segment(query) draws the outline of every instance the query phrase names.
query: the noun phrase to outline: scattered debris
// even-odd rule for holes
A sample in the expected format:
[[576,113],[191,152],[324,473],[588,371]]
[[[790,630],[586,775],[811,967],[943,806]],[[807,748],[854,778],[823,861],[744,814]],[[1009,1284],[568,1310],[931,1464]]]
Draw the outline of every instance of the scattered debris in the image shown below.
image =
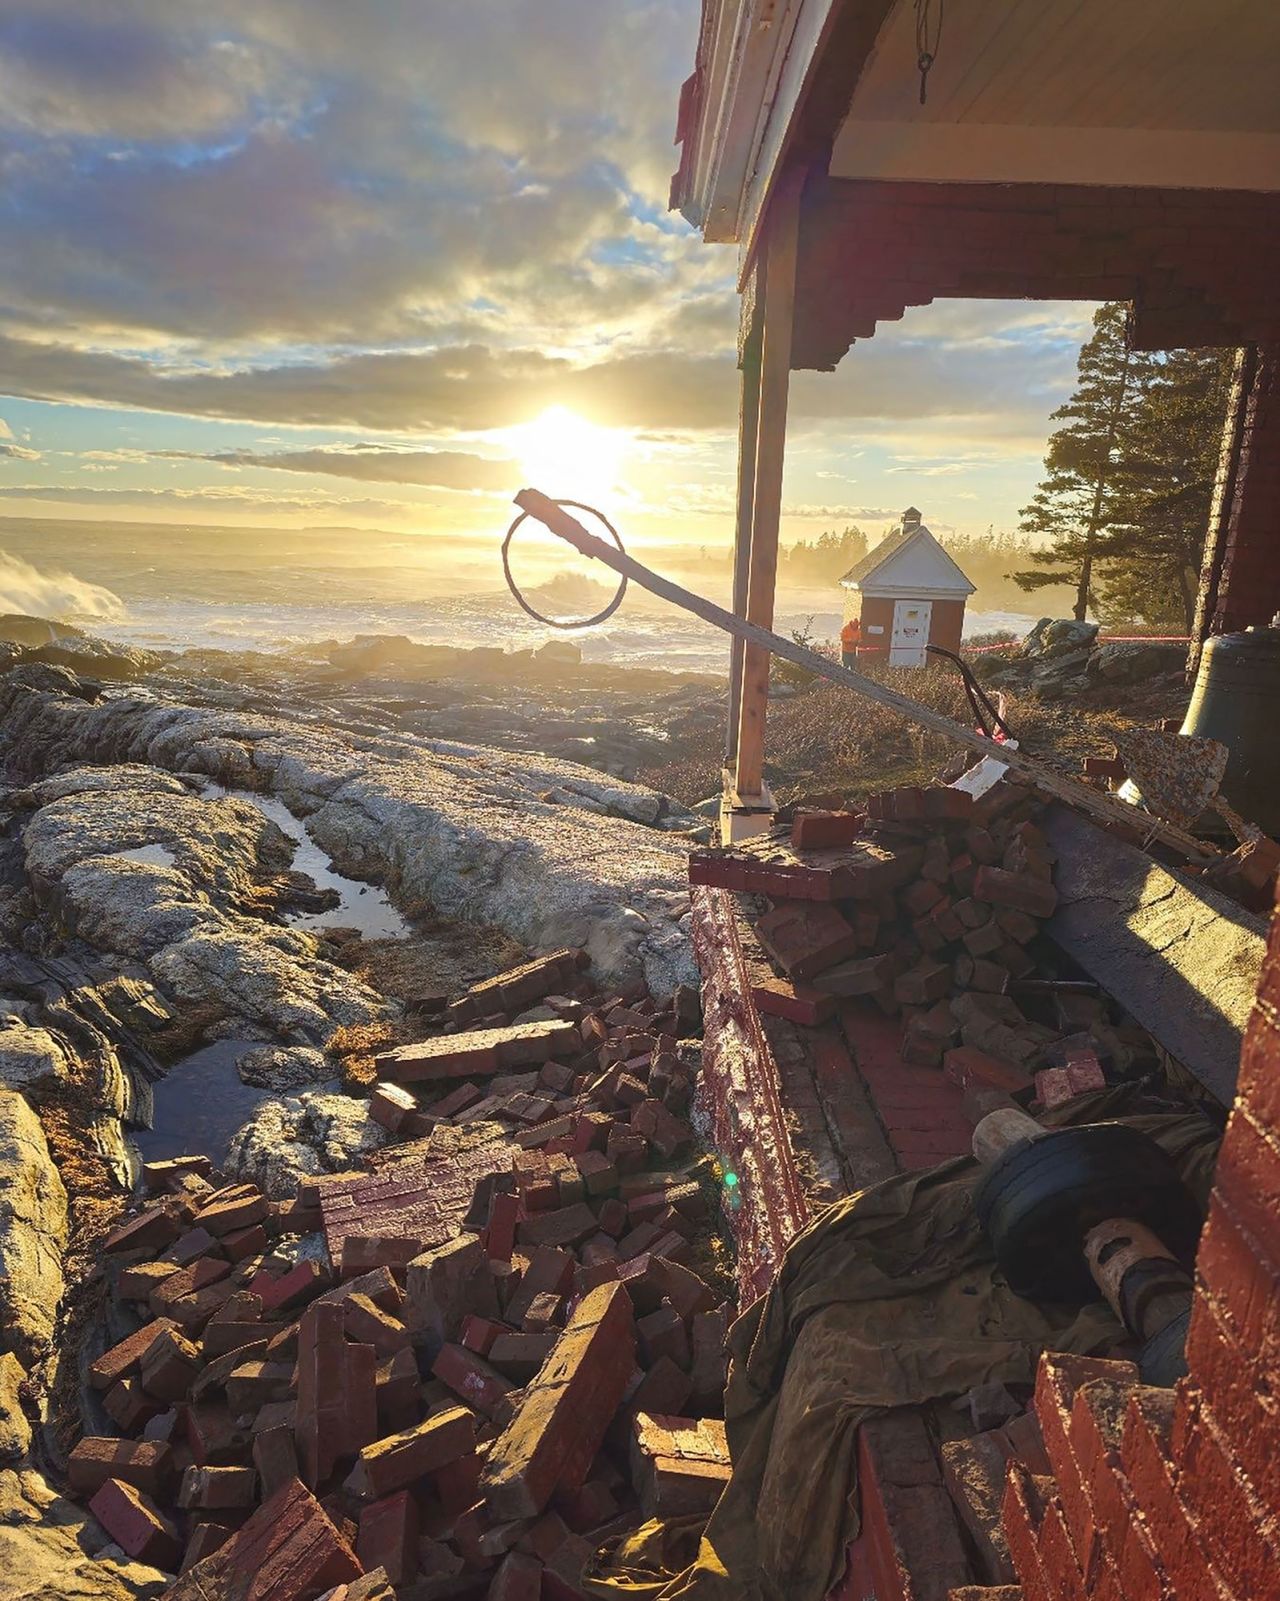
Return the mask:
[[[599,1542],[659,1511],[708,1509],[729,1473],[721,1412],[730,1308],[715,1270],[703,1265],[711,1189],[686,1116],[694,1055],[680,1038],[701,1023],[691,991],[660,1005],[640,986],[609,996],[593,992],[582,953],[565,951],[498,976],[438,1011],[433,1038],[379,1056],[379,1071],[411,1082],[379,1082],[372,1105],[395,1142],[365,1155],[363,1171],[305,1179],[288,1199],[270,1198],[251,1183],[226,1183],[206,1157],[186,1156],[146,1165],[146,1199],[103,1240],[115,1306],[138,1326],[93,1361],[89,1375],[119,1436],[87,1435],[71,1451],[66,1481],[125,1553],[181,1576],[167,1593],[177,1601],[308,1600],[329,1591],[350,1601],[383,1601],[422,1580],[422,1595],[453,1594],[452,1580],[489,1581],[494,1596],[578,1596],[582,1563]],[[511,1014],[537,1000],[551,1016],[519,1024]]]

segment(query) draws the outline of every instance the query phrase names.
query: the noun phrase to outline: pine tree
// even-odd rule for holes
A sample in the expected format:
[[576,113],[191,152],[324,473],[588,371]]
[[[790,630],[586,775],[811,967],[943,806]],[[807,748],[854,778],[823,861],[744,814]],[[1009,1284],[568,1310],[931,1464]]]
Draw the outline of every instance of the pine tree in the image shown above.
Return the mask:
[[1029,505],[1022,509],[1020,527],[1024,533],[1050,537],[1051,543],[1029,553],[1037,568],[1012,574],[1019,587],[1029,592],[1049,585],[1071,583],[1076,591],[1073,615],[1082,622],[1095,598],[1095,565],[1108,551],[1114,471],[1149,358],[1130,353],[1125,340],[1126,307],[1121,301],[1103,304],[1094,315],[1094,333],[1079,353],[1076,388],[1069,401],[1052,414],[1052,420],[1064,423],[1049,439],[1045,459],[1045,475]]
[[1177,350],[1162,357],[1147,375],[1114,471],[1108,556],[1100,587],[1099,612],[1104,621],[1141,621],[1188,631],[1193,626],[1197,591],[1235,356],[1232,350]]

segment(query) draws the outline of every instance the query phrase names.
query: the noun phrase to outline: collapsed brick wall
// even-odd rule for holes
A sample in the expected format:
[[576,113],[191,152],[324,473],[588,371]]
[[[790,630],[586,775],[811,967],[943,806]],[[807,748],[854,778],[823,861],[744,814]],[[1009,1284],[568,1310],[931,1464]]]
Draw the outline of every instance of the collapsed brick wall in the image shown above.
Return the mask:
[[1189,1373],[1172,1391],[1141,1385],[1131,1364],[1049,1356],[1042,1359],[1035,1404],[1054,1478],[1011,1467],[1003,1505],[1006,1534],[1026,1601],[1260,1601],[1280,1595],[1280,922],[1276,919],[1242,1056],[1238,1095],[1222,1146],[1206,1227],[1201,1240],[1187,1353]]

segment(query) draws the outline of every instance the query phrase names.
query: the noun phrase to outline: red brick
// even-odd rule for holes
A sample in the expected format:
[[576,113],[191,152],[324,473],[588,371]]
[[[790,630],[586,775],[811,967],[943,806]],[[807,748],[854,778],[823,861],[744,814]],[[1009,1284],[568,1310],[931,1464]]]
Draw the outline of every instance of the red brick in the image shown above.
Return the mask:
[[482,1475],[482,1489],[492,1515],[500,1519],[535,1516],[545,1508],[556,1488],[575,1489],[583,1483],[613,1415],[621,1401],[634,1361],[633,1319],[630,1302],[620,1285],[607,1285],[591,1292],[576,1308],[555,1351],[529,1389],[511,1424],[494,1445]]
[[125,1378],[113,1385],[103,1398],[103,1405],[107,1414],[125,1434],[136,1434],[142,1430],[147,1422],[164,1411],[163,1403],[147,1395],[137,1379]]
[[338,1464],[359,1451],[377,1435],[376,1356],[371,1346],[347,1344],[344,1309],[340,1304],[316,1302],[305,1311],[299,1325],[297,1367],[298,1379],[295,1435],[304,1482],[314,1488],[326,1482]]
[[379,1054],[374,1060],[377,1072],[398,1083],[492,1075],[523,1066],[537,1066],[552,1058],[562,1059],[574,1055],[581,1045],[576,1025],[560,1020],[477,1030],[432,1039]]
[[175,1478],[175,1467],[172,1449],[167,1443],[144,1440],[133,1441],[102,1437],[85,1437],[78,1442],[69,1455],[67,1466],[67,1479],[73,1494],[90,1497],[109,1479],[117,1479],[152,1496],[167,1498]]
[[412,1259],[407,1270],[404,1321],[414,1345],[422,1351],[425,1360],[432,1360],[469,1311],[483,1316],[496,1315],[498,1310],[496,1290],[488,1256],[476,1235],[462,1233],[448,1243]]
[[543,1564],[532,1556],[517,1552],[509,1552],[497,1569],[488,1590],[488,1601],[538,1601],[542,1594]]
[[140,1250],[162,1250],[176,1240],[182,1231],[176,1210],[171,1202],[161,1202],[118,1225],[107,1234],[101,1246],[107,1255]]
[[436,1413],[414,1427],[364,1446],[345,1485],[349,1492],[363,1499],[382,1498],[409,1486],[424,1475],[472,1453],[475,1447],[475,1419],[465,1407],[452,1407]]
[[183,1410],[183,1424],[187,1442],[196,1463],[233,1464],[244,1460],[250,1444],[250,1430],[236,1422],[225,1405],[188,1405]]
[[521,1244],[526,1247],[535,1246],[570,1247],[588,1238],[597,1228],[596,1216],[585,1201],[574,1205],[543,1213],[520,1223],[517,1233]]
[[250,1467],[197,1465],[193,1464],[185,1469],[178,1495],[178,1505],[184,1509],[218,1511],[251,1507],[257,1501],[257,1471]]
[[276,1492],[216,1551],[192,1567],[169,1591],[165,1601],[207,1601],[233,1595],[240,1601],[315,1601],[331,1588],[359,1578],[362,1570],[355,1554],[313,1495],[295,1479]]
[[131,1557],[166,1571],[176,1572],[181,1556],[181,1545],[176,1528],[141,1491],[117,1479],[107,1479],[89,1501],[89,1510],[115,1542]]
[[960,1046],[946,1052],[943,1061],[943,1071],[948,1079],[963,1090],[979,1085],[998,1089],[1012,1095],[1031,1088],[1034,1081],[1024,1070],[978,1049],[967,1046]]
[[409,1584],[417,1573],[417,1550],[419,1523],[417,1504],[407,1491],[403,1490],[372,1503],[361,1511],[356,1551],[359,1560],[367,1573],[381,1566],[393,1585]]
[[1036,878],[1027,873],[1014,873],[993,866],[985,865],[980,867],[975,875],[972,893],[975,899],[1000,906],[1005,906],[1033,917],[1048,918],[1057,906],[1057,892],[1052,883]]
[[757,938],[773,959],[793,981],[807,981],[819,973],[856,954],[858,943],[854,929],[834,906],[801,902],[781,902],[757,921],[755,928]]
[[397,1133],[407,1118],[418,1111],[416,1098],[401,1086],[396,1084],[376,1084],[370,1096],[369,1115],[375,1122],[392,1133]]
[[293,1425],[283,1424],[254,1431],[252,1443],[252,1460],[260,1478],[263,1497],[268,1498],[289,1481],[298,1477],[300,1471]]
[[1210,1411],[1202,1408],[1190,1430],[1186,1453],[1178,1458],[1179,1493],[1193,1519],[1200,1543],[1211,1553],[1226,1579],[1242,1598],[1266,1595],[1280,1569],[1280,1517],[1274,1505],[1264,1506],[1244,1471],[1234,1459],[1230,1445],[1220,1433]]
[[432,1374],[444,1383],[468,1405],[492,1417],[513,1386],[486,1362],[461,1345],[445,1344],[437,1354],[432,1367]]
[[666,1518],[711,1512],[730,1477],[730,1462],[723,1423],[712,1419],[697,1420],[675,1416],[652,1415],[641,1412],[634,1419],[630,1444],[632,1479],[643,1510],[648,1517]]
[[483,1237],[486,1253],[491,1261],[510,1261],[514,1248],[517,1227],[521,1219],[522,1213],[520,1198],[512,1194],[499,1193],[494,1196],[487,1225]]
[[447,1516],[454,1517],[475,1504],[479,1498],[480,1457],[474,1453],[460,1457],[429,1474],[428,1478]]
[[821,849],[852,844],[864,827],[865,819],[862,813],[837,811],[802,810],[797,812],[792,823],[791,844],[797,850]]
[[1253,1117],[1247,1107],[1238,1104],[1231,1116],[1219,1154],[1215,1177],[1216,1191],[1271,1260],[1280,1259],[1280,1139],[1275,1131],[1268,1133]]
[[254,1184],[234,1184],[213,1192],[195,1215],[195,1223],[217,1238],[261,1223],[267,1214],[268,1202]]
[[220,1244],[228,1260],[233,1263],[239,1263],[266,1251],[268,1244],[267,1230],[260,1224],[257,1224],[232,1232],[222,1237]]
[[224,1520],[206,1519],[192,1524],[190,1534],[182,1558],[181,1569],[183,1573],[207,1556],[221,1548],[235,1531],[235,1524]]
[[183,1400],[203,1365],[199,1348],[175,1328],[169,1325],[159,1329],[142,1352],[139,1361],[139,1378],[144,1390],[158,1399],[173,1402]]
[[1065,1104],[1077,1096],[1105,1089],[1106,1081],[1100,1066],[1095,1060],[1091,1062],[1072,1062],[1067,1065],[1040,1070],[1035,1075],[1036,1097],[1044,1107],[1051,1110]]

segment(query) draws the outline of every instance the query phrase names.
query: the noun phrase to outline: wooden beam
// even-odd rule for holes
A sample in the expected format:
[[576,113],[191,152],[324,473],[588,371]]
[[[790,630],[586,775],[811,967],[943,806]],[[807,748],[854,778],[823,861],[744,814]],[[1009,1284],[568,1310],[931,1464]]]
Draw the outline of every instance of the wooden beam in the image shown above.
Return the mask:
[[[755,474],[761,391],[760,339],[754,327],[744,330],[742,345],[737,493],[732,588],[732,611],[739,616],[746,617],[749,589],[749,569],[753,526]],[[737,752],[739,711],[741,699],[744,642],[736,636],[731,636],[728,707],[725,752],[726,768],[733,765]],[[749,315],[744,303],[744,317]]]
[[[772,629],[776,583],[798,243],[799,202],[805,171],[794,170],[777,196],[768,223],[761,321],[760,387],[748,573],[747,620],[761,629]],[[749,641],[744,649],[733,786],[740,798],[763,794],[763,755],[770,661],[770,651]]]

